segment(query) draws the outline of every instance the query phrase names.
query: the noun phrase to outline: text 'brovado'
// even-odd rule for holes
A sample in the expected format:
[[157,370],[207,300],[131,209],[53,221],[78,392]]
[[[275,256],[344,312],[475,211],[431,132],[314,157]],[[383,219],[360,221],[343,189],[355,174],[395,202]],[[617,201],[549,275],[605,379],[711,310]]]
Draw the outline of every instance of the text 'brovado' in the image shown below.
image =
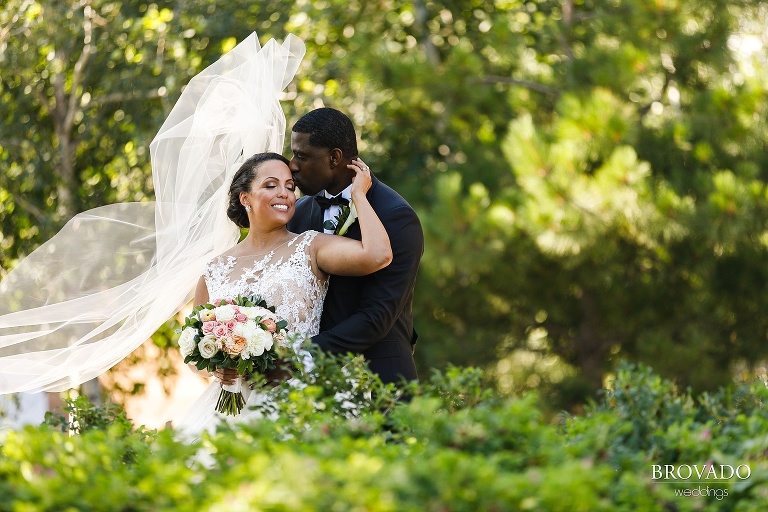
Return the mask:
[[692,465],[683,464],[681,465],[652,465],[652,480],[689,480],[694,477],[699,480],[729,480],[735,477],[741,480],[745,480],[749,478],[751,474],[751,470],[748,464],[742,464],[735,467],[731,465],[717,465],[712,464]]

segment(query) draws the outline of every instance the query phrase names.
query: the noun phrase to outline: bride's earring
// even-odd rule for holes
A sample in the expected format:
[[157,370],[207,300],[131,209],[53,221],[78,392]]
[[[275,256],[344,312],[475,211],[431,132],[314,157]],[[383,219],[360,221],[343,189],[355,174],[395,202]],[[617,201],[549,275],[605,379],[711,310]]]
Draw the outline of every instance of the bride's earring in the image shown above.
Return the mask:
[[251,206],[249,205],[245,205],[245,209],[248,214],[251,210]]

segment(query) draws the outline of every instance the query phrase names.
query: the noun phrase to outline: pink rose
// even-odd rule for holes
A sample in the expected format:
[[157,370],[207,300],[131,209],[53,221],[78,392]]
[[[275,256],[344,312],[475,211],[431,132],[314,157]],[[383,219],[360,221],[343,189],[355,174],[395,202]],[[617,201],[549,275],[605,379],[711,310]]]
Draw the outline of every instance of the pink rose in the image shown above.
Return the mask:
[[261,321],[261,325],[267,330],[272,333],[276,332],[277,326],[274,320],[268,318]]
[[214,321],[207,321],[202,323],[202,332],[205,334],[212,334],[215,327],[217,323]]
[[226,325],[229,332],[232,332],[237,324],[237,320],[233,319],[226,322]]
[[235,318],[234,318],[236,321],[241,323],[246,321],[247,320],[247,316],[239,312],[235,314]]
[[226,337],[228,333],[228,329],[226,325],[227,324],[220,323],[216,323],[216,324],[213,329],[212,333],[215,337],[220,338]]

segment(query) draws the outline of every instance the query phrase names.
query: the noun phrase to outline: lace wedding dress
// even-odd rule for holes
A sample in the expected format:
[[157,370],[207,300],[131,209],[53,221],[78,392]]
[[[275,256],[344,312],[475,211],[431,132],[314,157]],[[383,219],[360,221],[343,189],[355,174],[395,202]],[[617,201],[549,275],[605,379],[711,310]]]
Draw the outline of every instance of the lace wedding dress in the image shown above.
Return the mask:
[[[323,304],[328,286],[328,277],[315,274],[310,265],[309,247],[318,232],[308,231],[295,237],[269,253],[245,257],[219,256],[208,263],[204,275],[210,301],[257,295],[274,307],[277,315],[288,322],[287,330],[295,340],[293,348],[305,358],[305,368],[312,365],[308,353],[300,347],[303,341],[318,333]],[[261,413],[249,409],[255,405],[263,405],[271,399],[269,389],[250,390],[247,385],[241,390],[247,403],[238,416],[226,416],[216,412],[215,407],[221,388],[219,381],[215,379],[192,406],[187,414],[176,427],[185,437],[196,438],[205,430],[213,430],[220,421],[230,422],[247,421]]]

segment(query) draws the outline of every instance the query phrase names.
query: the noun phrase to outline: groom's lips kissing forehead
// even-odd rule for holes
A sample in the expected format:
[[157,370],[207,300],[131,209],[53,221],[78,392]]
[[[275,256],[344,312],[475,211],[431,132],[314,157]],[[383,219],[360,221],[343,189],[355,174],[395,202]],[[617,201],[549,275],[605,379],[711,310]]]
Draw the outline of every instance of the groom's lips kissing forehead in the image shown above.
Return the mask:
[[300,176],[300,173],[296,172],[292,172],[292,177],[296,186],[303,191],[303,183]]

